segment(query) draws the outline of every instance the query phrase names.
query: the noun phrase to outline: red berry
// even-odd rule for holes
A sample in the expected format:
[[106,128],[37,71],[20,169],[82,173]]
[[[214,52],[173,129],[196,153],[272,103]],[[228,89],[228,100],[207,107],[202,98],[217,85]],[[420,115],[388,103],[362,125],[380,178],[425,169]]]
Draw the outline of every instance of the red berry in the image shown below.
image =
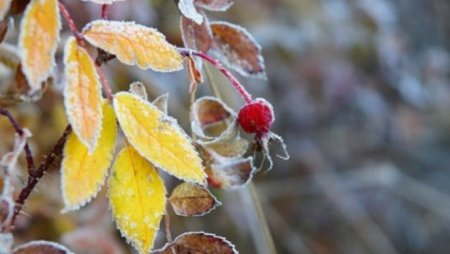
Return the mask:
[[243,106],[240,110],[238,114],[238,122],[244,131],[248,133],[255,133],[257,137],[262,137],[270,131],[271,126],[274,121],[274,115],[273,111],[272,106],[269,102],[262,98],[258,98],[249,103]]

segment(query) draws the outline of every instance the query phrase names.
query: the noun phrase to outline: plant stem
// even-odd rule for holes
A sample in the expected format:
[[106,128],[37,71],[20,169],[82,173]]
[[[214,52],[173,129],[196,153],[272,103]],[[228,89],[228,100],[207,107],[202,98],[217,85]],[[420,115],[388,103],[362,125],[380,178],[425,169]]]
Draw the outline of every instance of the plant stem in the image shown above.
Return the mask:
[[25,202],[36,185],[40,179],[48,169],[55,159],[61,155],[63,148],[68,136],[71,132],[71,127],[72,126],[68,125],[62,135],[57,142],[51,151],[40,164],[38,168],[29,174],[27,184],[21,191],[17,199],[16,200],[16,204],[14,209],[14,213],[13,217],[11,221],[11,225],[13,226],[15,222],[17,216],[20,212]]
[[[10,112],[4,109],[0,108],[0,114],[4,116],[8,119],[18,135],[22,136],[24,132],[23,131],[23,130],[18,123],[10,113]],[[24,147],[28,170],[28,174],[34,171],[35,167],[34,160],[28,143],[27,141]]]
[[233,86],[247,104],[252,102],[252,98],[250,94],[231,72],[226,68],[216,59],[202,52],[184,48],[179,48],[179,52],[184,56],[188,56],[193,55],[201,58],[205,60],[211,64],[230,80]]
[[109,5],[107,4],[103,4],[101,10],[101,18],[107,20],[108,18],[108,14],[109,8],[108,10]]

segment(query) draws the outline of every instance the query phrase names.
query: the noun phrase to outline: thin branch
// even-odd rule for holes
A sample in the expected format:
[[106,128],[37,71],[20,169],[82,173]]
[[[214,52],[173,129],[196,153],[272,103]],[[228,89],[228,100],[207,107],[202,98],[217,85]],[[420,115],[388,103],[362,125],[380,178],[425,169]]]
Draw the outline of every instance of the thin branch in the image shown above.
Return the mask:
[[11,226],[13,226],[15,222],[17,216],[20,212],[25,202],[36,185],[40,179],[49,168],[55,160],[57,158],[62,154],[63,148],[68,136],[72,130],[70,125],[68,125],[64,132],[55,145],[52,150],[45,158],[40,164],[38,168],[31,173],[28,178],[27,184],[21,191],[17,199],[16,198],[16,203],[13,217],[11,221]]
[[107,4],[103,4],[101,8],[101,18],[106,20],[108,19],[108,15],[109,9],[108,10],[109,5]]
[[[19,136],[23,136],[24,132],[23,130],[18,123],[11,114],[7,110],[0,108],[0,115],[4,116],[8,119],[15,130],[15,131]],[[24,149],[27,163],[28,171],[29,173],[35,170],[35,166],[31,150],[28,143],[26,141]]]
[[184,56],[189,56],[193,55],[201,58],[205,60],[211,64],[217,69],[226,77],[230,80],[231,83],[238,93],[239,93],[246,103],[250,103],[252,102],[252,98],[250,94],[245,88],[231,72],[226,68],[216,59],[203,52],[193,50],[184,48],[178,48],[179,52]]

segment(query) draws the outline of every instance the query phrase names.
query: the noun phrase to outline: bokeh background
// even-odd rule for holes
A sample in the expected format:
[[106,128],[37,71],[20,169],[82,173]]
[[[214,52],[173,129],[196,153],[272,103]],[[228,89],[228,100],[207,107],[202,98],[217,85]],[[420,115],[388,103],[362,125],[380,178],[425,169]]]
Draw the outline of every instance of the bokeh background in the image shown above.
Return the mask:
[[[275,106],[276,118],[273,130],[284,138],[291,156],[289,161],[276,159],[273,171],[256,175],[252,187],[257,192],[258,202],[254,202],[249,189],[234,191],[213,191],[223,205],[208,215],[198,218],[179,218],[172,214],[172,232],[175,236],[185,231],[200,230],[224,236],[235,244],[240,253],[274,253],[261,227],[261,219],[256,211],[262,209],[274,241],[277,253],[296,254],[343,254],[376,253],[383,254],[450,253],[450,57],[450,0],[236,0],[234,6],[225,13],[207,13],[210,20],[224,20],[246,27],[263,48],[268,81],[239,77],[254,96],[267,98]],[[33,239],[44,239],[58,241],[78,249],[80,253],[133,253],[115,229],[105,196],[105,188],[93,203],[77,212],[60,214],[62,205],[59,188],[58,162],[54,164],[28,201],[15,233],[17,243]],[[61,95],[62,64],[55,71],[55,83],[38,102],[7,105],[24,126],[33,131],[32,147],[38,161],[49,151],[66,125]],[[115,91],[128,89],[128,83],[137,80],[144,82],[151,98],[170,92],[169,111],[189,131],[189,111],[188,79],[185,72],[162,74],[125,66],[114,61],[103,67]],[[111,19],[134,20],[139,23],[157,28],[165,34],[170,42],[180,45],[179,14],[172,0],[128,0],[111,7]],[[66,0],[66,4],[80,28],[88,21],[99,17],[100,6],[75,0]],[[237,111],[243,103],[219,73],[213,72],[215,79],[226,102]],[[4,119],[0,119],[0,155],[10,150],[14,133]],[[14,72],[1,68],[0,92],[5,93],[14,85]],[[20,15],[8,33],[6,44],[16,44]],[[199,88],[199,95],[210,95],[207,83]],[[17,189],[26,181],[26,175],[23,169],[17,183]],[[165,237],[161,231],[155,245],[163,246]],[[177,183],[172,177],[165,176],[169,189]],[[63,40],[69,36],[64,22]],[[61,64],[61,47],[57,57]],[[273,147],[274,154],[280,151]]]

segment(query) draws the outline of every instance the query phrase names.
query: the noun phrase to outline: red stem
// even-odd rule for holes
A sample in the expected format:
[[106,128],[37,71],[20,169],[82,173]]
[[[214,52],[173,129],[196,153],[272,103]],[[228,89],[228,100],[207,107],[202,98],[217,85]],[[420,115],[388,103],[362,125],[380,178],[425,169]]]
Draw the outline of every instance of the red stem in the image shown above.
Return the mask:
[[109,5],[107,4],[103,4],[101,10],[101,18],[107,20],[108,18],[108,9]]
[[231,83],[236,90],[242,97],[247,104],[252,102],[252,98],[250,94],[244,87],[231,72],[227,69],[216,59],[202,52],[184,48],[179,48],[180,53],[185,56],[195,55],[196,56],[201,58],[209,62],[210,63],[227,77],[231,82]]

